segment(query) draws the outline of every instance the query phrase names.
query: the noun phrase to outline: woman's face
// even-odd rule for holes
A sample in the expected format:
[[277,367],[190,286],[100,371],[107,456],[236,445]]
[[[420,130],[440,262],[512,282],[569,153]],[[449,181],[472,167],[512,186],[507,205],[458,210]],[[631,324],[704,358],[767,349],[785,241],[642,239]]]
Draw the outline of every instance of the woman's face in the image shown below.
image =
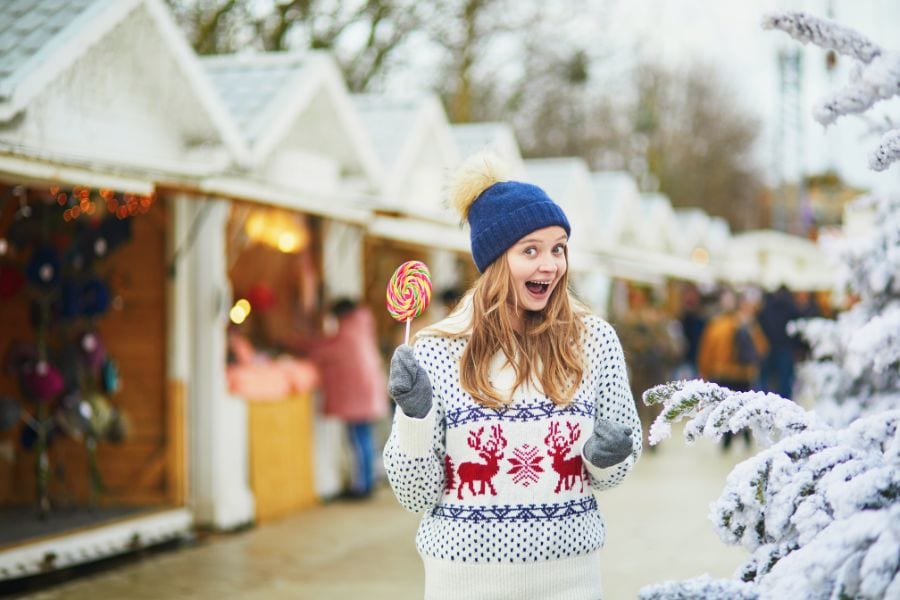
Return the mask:
[[567,270],[566,246],[567,236],[564,229],[558,226],[552,226],[537,230],[525,236],[510,248],[506,253],[512,281],[519,307],[532,311],[540,311],[544,309],[553,291]]

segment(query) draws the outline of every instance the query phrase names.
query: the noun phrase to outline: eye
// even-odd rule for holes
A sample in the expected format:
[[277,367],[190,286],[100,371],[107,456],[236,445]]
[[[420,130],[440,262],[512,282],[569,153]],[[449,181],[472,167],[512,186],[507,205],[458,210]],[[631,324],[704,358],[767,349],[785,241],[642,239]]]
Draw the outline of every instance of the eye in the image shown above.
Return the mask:
[[527,247],[523,250],[523,254],[530,257],[535,256],[537,253],[536,247],[530,246],[528,247]]
[[552,250],[554,254],[559,255],[563,255],[565,252],[565,245],[563,244],[559,244],[555,246],[554,245],[553,250]]

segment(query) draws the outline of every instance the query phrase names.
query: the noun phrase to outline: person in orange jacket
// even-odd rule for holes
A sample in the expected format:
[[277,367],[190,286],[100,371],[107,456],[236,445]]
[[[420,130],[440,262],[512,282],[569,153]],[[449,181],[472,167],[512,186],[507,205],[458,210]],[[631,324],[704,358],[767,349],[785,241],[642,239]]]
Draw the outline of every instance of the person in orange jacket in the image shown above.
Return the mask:
[[[720,300],[722,312],[711,319],[704,330],[700,343],[698,355],[698,370],[700,377],[736,391],[748,391],[752,389],[758,377],[761,361],[769,351],[767,339],[756,321],[756,314],[759,303],[757,295],[751,292],[746,292],[738,299],[732,291],[726,289]],[[722,441],[723,449],[729,449],[732,437],[731,433],[726,433]],[[745,440],[749,443],[749,432],[744,431]]]

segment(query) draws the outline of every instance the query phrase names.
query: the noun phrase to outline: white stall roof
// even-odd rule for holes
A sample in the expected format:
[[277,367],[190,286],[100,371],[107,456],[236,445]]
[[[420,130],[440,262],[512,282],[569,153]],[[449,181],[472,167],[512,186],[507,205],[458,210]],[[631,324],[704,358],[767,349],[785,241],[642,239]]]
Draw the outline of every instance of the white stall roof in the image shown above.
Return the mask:
[[245,160],[247,154],[236,127],[201,70],[193,53],[161,0],[11,0],[0,3],[0,124],[0,147],[9,154],[66,166],[111,163],[176,174],[195,174]]
[[573,228],[572,238],[576,248],[588,252],[594,249],[596,238],[592,233],[598,220],[593,204],[592,197],[591,177],[587,165],[583,159],[571,157],[562,158],[534,159],[525,160],[526,180],[540,187],[563,208]]
[[[382,170],[370,140],[364,133],[362,124],[354,110],[339,70],[331,56],[325,52],[302,51],[297,52],[249,53],[202,58],[202,64],[239,127],[242,135],[250,146],[254,165],[258,168],[269,167],[286,152],[297,154],[295,164],[313,157],[336,164],[337,175],[364,179],[370,188],[378,187]],[[292,177],[289,166],[278,170],[277,177]],[[309,173],[294,173],[295,177],[308,177]]]
[[508,167],[512,178],[524,178],[525,168],[520,149],[511,126],[503,122],[483,122],[477,123],[455,124],[451,126],[452,135],[462,157],[467,157],[482,151],[488,150],[498,155]]
[[678,224],[669,198],[662,193],[647,193],[641,195],[640,210],[634,222],[636,229],[636,236],[635,240],[638,247],[664,253],[677,254],[677,247],[673,241],[678,233]]
[[423,102],[423,98],[391,98],[374,94],[354,94],[350,98],[371,139],[382,166],[387,171],[395,167],[414,130],[419,123]]
[[679,235],[673,240],[674,244],[673,250],[682,256],[689,256],[694,249],[699,247],[706,248],[706,235],[711,220],[709,215],[703,210],[699,208],[680,208],[675,210],[675,216],[678,226]]
[[597,218],[598,236],[601,247],[612,247],[625,241],[628,237],[628,233],[633,229],[632,222],[640,206],[640,194],[635,180],[629,173],[622,171],[591,172],[591,183],[593,190],[593,203]]
[[72,0],[66,3],[55,0],[8,0],[0,5],[0,90],[0,99],[6,104],[12,100],[15,92],[27,80],[34,75],[36,68],[65,46],[66,37],[58,34],[64,30],[76,31],[103,17],[105,5],[95,0]]
[[366,94],[352,96],[354,105],[374,145],[386,173],[382,192],[384,208],[401,212],[409,215],[455,223],[458,219],[444,204],[443,191],[448,172],[458,165],[460,156],[450,132],[450,126],[440,101],[434,96],[403,98]]
[[801,290],[821,290],[830,289],[835,285],[825,254],[817,244],[807,239],[773,230],[758,230],[736,234],[732,236],[723,255],[714,262],[721,279],[737,284],[758,284],[768,289],[774,289],[783,284],[792,289]]

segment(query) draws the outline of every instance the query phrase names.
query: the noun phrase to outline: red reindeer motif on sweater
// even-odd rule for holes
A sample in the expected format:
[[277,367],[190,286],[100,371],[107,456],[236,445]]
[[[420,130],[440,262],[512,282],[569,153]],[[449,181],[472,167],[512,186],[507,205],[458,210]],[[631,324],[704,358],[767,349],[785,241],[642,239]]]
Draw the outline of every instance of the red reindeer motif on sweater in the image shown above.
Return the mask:
[[[475,431],[470,431],[467,442],[470,447],[477,451],[479,456],[485,461],[484,463],[466,462],[460,464],[457,471],[459,482],[457,492],[458,499],[462,501],[462,488],[467,483],[472,495],[485,495],[485,485],[489,488],[491,495],[498,495],[492,483],[492,479],[499,472],[499,460],[504,456],[501,450],[507,446],[507,439],[503,437],[501,425],[492,425],[491,430],[491,438],[482,444],[481,437],[484,431],[484,426]],[[480,482],[480,490],[476,492],[474,486],[475,481]]]
[[559,477],[554,493],[559,493],[563,485],[567,491],[572,489],[577,477],[580,484],[580,492],[584,491],[584,481],[583,462],[579,454],[567,459],[566,456],[580,436],[580,426],[567,421],[568,439],[559,433],[559,422],[551,423],[548,436],[545,437],[544,443],[550,448],[548,454],[552,459],[552,467]]

